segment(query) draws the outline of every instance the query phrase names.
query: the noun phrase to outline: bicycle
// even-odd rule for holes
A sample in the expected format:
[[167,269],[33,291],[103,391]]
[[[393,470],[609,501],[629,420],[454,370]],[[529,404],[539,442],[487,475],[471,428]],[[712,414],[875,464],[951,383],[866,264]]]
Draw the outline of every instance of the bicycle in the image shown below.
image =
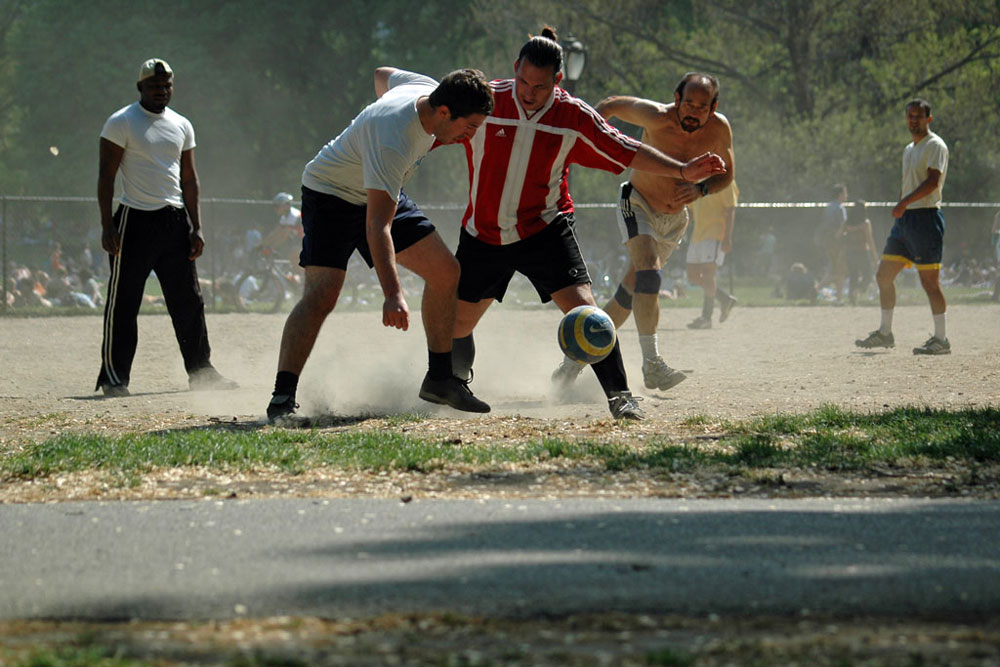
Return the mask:
[[292,291],[295,283],[292,277],[292,263],[288,260],[275,258],[269,249],[261,249],[252,256],[254,267],[240,273],[234,281],[236,309],[240,312],[264,312],[273,313],[279,311],[283,303],[292,297]]

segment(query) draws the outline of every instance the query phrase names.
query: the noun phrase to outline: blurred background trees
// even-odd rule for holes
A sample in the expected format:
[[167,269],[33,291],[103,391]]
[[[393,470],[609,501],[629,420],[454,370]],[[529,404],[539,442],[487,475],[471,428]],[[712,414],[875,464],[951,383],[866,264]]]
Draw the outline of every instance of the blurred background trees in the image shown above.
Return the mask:
[[[676,82],[689,69],[717,74],[722,85],[719,109],[733,124],[742,201],[823,201],[833,182],[846,182],[853,198],[884,201],[898,197],[901,149],[910,140],[903,119],[904,101],[917,94],[932,102],[935,129],[952,148],[947,201],[1000,201],[1000,4],[995,0],[955,0],[947,4],[912,0],[670,0],[427,0],[421,3],[385,0],[178,0],[169,7],[146,0],[0,0],[0,194],[93,196],[96,186],[98,136],[108,114],[136,100],[135,77],[141,60],[161,56],[175,68],[174,108],[194,121],[198,141],[197,160],[204,197],[268,199],[279,189],[297,193],[302,166],[373,97],[372,70],[386,63],[439,77],[456,67],[477,66],[491,78],[509,77],[520,45],[548,22],[566,39],[571,35],[587,46],[587,66],[572,91],[593,104],[609,94],[629,94],[670,102]],[[468,183],[461,149],[452,147],[432,152],[407,189],[421,202],[464,202]],[[619,177],[580,169],[572,174],[577,202],[611,202]]]

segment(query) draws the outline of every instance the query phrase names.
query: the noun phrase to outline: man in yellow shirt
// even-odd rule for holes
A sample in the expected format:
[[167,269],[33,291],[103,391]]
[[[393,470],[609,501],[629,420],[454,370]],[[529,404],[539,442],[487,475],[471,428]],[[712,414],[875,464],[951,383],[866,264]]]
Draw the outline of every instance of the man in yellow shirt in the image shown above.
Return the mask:
[[716,297],[719,297],[720,308],[719,323],[725,322],[738,299],[716,286],[716,270],[722,266],[725,255],[732,251],[732,238],[738,195],[737,185],[733,180],[725,189],[697,200],[688,205],[695,221],[686,257],[689,281],[703,288],[704,294],[702,314],[687,326],[693,329],[707,329],[712,327],[712,314]]

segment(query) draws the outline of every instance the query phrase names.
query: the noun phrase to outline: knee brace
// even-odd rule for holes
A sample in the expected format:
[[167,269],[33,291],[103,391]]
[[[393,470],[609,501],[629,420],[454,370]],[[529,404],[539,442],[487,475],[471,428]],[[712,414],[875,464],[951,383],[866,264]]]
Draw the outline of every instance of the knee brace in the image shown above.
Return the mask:
[[659,270],[637,270],[635,273],[635,293],[640,294],[658,294],[662,283],[662,272]]
[[613,298],[613,300],[625,310],[632,310],[632,295],[620,284],[619,284]]

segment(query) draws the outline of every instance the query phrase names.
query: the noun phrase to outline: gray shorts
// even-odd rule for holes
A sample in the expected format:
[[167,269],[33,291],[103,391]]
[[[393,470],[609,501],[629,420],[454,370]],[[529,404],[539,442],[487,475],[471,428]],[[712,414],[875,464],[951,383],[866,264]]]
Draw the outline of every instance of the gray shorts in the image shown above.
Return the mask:
[[654,212],[643,196],[627,181],[621,185],[619,203],[616,214],[624,244],[638,235],[648,235],[654,238],[661,262],[665,262],[681,242],[689,223],[688,211],[686,207],[677,213],[671,214]]

